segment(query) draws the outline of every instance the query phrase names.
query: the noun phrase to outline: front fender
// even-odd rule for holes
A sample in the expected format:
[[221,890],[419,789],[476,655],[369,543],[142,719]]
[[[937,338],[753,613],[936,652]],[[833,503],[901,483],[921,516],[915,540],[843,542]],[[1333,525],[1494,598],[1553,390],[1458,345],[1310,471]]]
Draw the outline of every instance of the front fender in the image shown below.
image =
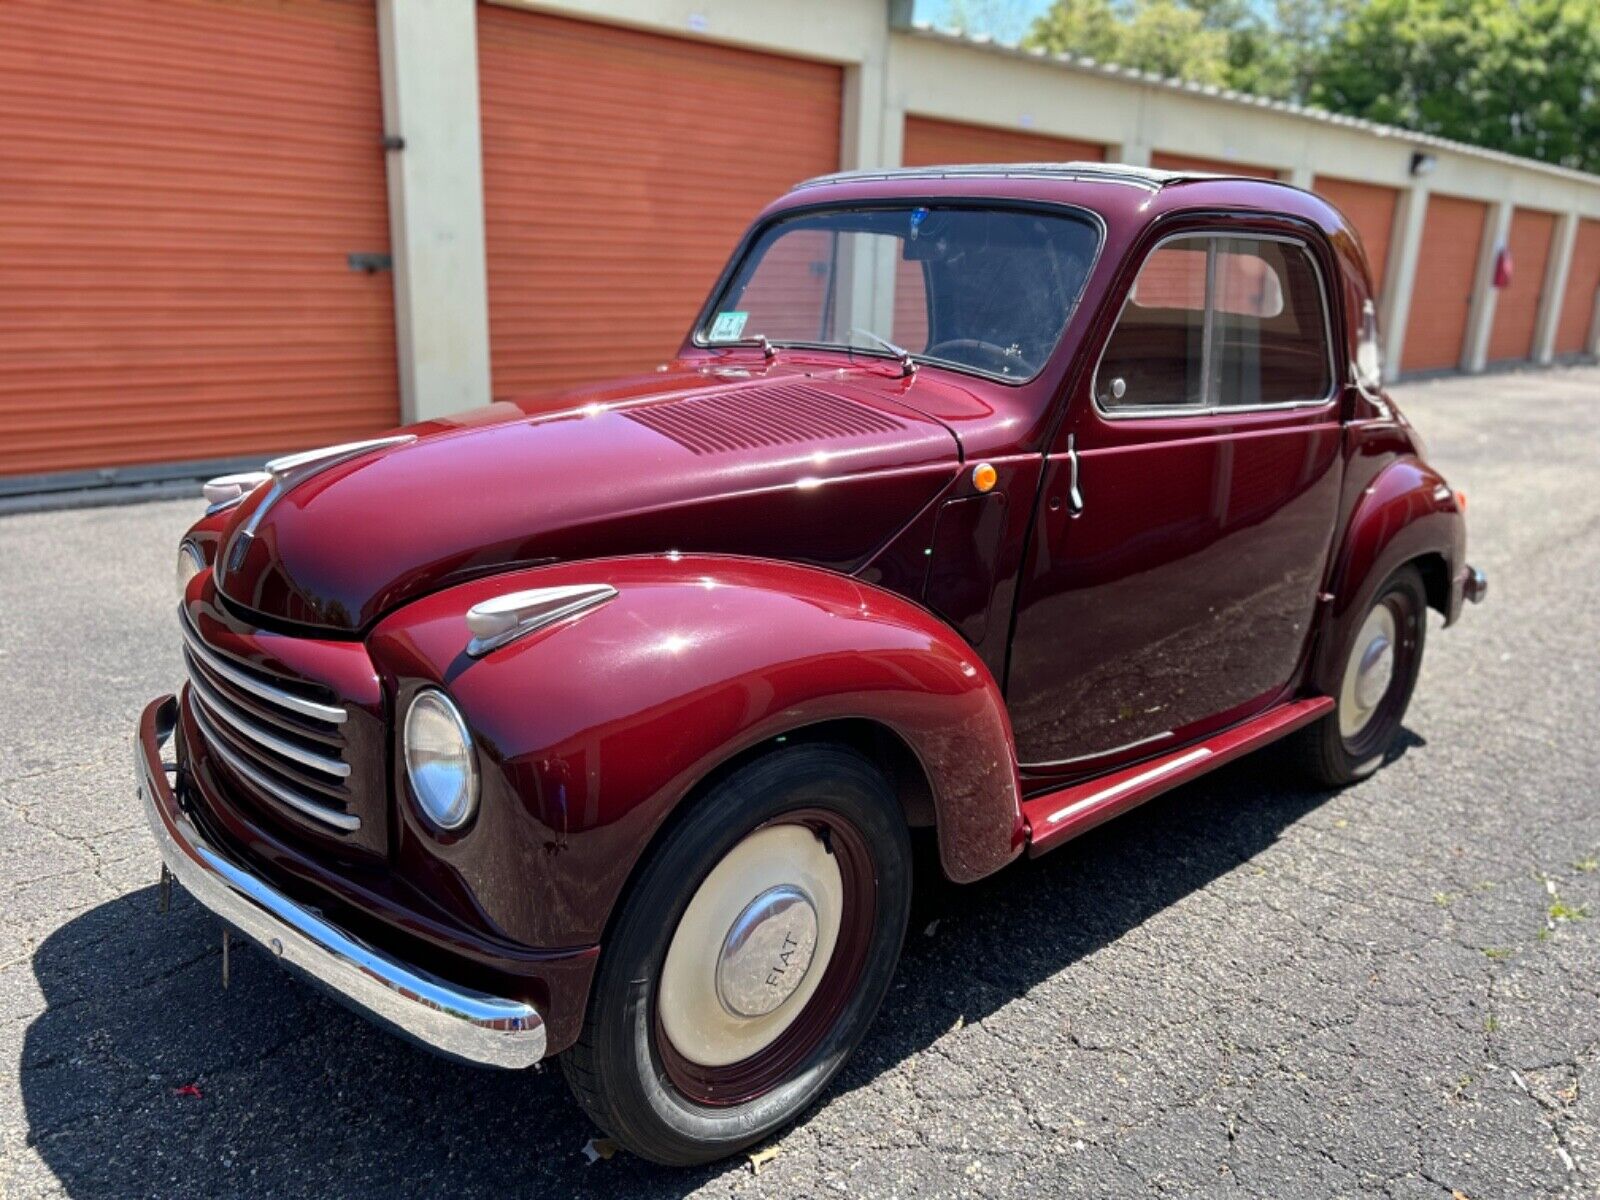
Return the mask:
[[[1020,852],[1022,827],[1010,727],[997,685],[977,655],[948,627],[907,600],[854,579],[812,568],[753,559],[670,555],[590,561],[520,571],[460,585],[402,608],[375,627],[368,645],[403,711],[418,687],[442,685],[460,705],[478,745],[483,792],[475,823],[455,839],[430,834],[405,796],[404,771],[398,757],[397,868],[443,902],[469,906],[518,943],[544,947],[595,943],[637,860],[672,809],[719,763],[764,741],[822,721],[860,717],[890,728],[917,754],[932,787],[943,866],[957,880],[976,879]],[[619,594],[606,604],[475,659],[467,657],[466,609],[496,594],[531,587],[595,582],[612,584]]]
[[1465,521],[1456,497],[1440,474],[1415,456],[1404,456],[1384,467],[1362,493],[1343,536],[1330,581],[1332,600],[1312,676],[1316,689],[1335,696],[1348,644],[1382,584],[1403,564],[1428,555],[1439,555],[1444,561],[1448,580],[1454,580],[1465,564]]

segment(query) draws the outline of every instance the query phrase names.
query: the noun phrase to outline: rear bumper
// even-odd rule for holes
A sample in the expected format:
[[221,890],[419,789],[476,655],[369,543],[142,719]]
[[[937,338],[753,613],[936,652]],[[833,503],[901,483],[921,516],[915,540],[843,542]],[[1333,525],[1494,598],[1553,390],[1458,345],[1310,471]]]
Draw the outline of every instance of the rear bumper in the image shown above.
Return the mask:
[[1446,626],[1454,625],[1468,604],[1479,604],[1486,598],[1488,587],[1487,575],[1480,569],[1465,564],[1452,578],[1449,598],[1449,606],[1446,616]]
[[511,1068],[531,1067],[546,1055],[545,1021],[531,1004],[459,987],[377,950],[295,901],[215,850],[184,812],[162,766],[161,747],[171,736],[178,717],[177,698],[168,695],[150,703],[140,718],[135,750],[135,772],[140,796],[162,857],[169,870],[195,899],[297,972],[364,1016],[445,1056],[473,1064]]

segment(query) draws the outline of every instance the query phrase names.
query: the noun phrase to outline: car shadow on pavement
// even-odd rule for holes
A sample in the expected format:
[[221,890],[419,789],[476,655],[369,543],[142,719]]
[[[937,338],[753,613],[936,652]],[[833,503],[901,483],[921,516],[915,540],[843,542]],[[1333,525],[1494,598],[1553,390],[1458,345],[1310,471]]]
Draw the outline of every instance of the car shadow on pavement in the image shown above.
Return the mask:
[[[596,1185],[613,1194],[679,1196],[730,1170],[750,1170],[741,1160],[695,1170],[662,1170],[622,1154],[590,1167],[581,1151],[595,1132],[569,1097],[557,1065],[529,1073],[484,1072],[439,1060],[367,1025],[293,978],[248,944],[234,940],[231,987],[221,989],[217,922],[175,887],[172,912],[160,917],[154,885],[84,912],[47,937],[32,958],[47,1007],[25,1032],[20,1083],[32,1147],[70,1195],[241,1195],[564,1194]],[[937,1041],[958,1019],[973,1025],[1194,891],[1247,862],[1330,796],[1285,785],[1282,763],[1268,751],[1175,791],[1035,862],[1026,860],[978,884],[958,887],[921,872],[905,954],[882,1015],[822,1104],[861,1087]]]

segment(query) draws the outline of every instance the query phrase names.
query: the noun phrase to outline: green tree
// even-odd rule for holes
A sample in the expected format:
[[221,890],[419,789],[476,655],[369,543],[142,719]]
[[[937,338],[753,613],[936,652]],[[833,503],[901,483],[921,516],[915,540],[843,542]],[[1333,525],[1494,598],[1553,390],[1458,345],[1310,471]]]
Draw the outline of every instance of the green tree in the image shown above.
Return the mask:
[[1206,84],[1227,84],[1227,32],[1209,27],[1201,10],[1179,0],[1057,0],[1036,20],[1024,40],[1024,45],[1053,52],[1068,52],[1168,76],[1176,76]]
[[1031,27],[1024,43],[1056,52],[1071,52],[1190,80],[1278,98],[1303,98],[1309,85],[1309,67],[1353,0],[1276,0],[1271,8],[1255,0],[1056,0]]
[[1352,12],[1328,40],[1312,75],[1311,101],[1335,111],[1573,167],[1600,171],[1600,6],[1592,0],[1374,0]]
[[1124,62],[1161,75],[1178,77],[1202,84],[1224,86],[1228,85],[1228,35],[1226,31],[1208,28],[1201,13],[1181,0],[1139,0],[1123,28],[1122,53]]
[[1110,0],[1055,0],[1051,7],[1037,18],[1023,40],[1023,45],[1055,53],[1073,53],[1108,62],[1122,62],[1124,18]]

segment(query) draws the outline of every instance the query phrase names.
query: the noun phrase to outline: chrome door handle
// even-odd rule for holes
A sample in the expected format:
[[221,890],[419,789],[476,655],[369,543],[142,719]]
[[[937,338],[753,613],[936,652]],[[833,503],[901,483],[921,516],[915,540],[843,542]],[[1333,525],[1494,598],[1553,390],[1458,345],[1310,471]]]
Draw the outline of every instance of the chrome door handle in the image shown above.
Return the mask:
[[1075,448],[1075,435],[1069,435],[1067,456],[1069,465],[1069,481],[1068,504],[1069,515],[1073,517],[1080,515],[1084,507],[1084,502],[1079,483],[1079,457]]

